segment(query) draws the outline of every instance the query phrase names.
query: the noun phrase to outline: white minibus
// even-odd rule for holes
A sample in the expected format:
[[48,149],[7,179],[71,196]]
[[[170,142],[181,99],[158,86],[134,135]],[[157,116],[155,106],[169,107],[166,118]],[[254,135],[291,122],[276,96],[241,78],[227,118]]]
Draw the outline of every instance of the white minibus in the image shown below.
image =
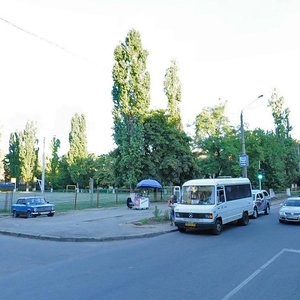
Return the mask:
[[249,221],[249,216],[252,216],[253,212],[252,194],[251,189],[251,184],[248,178],[216,178],[214,179],[196,179],[185,182],[182,187],[181,198],[175,208],[175,224],[180,232],[184,232],[188,229],[194,229],[198,230],[205,229],[210,229],[216,235],[221,233],[223,225],[237,220],[242,225],[247,225]]

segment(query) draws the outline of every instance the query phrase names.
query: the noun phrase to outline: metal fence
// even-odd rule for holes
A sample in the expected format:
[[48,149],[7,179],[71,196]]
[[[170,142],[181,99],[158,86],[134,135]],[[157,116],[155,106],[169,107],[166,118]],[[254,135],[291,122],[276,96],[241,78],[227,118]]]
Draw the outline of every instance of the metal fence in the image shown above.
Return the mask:
[[[94,189],[92,193],[87,189],[79,189],[81,190],[57,191],[51,192],[47,190],[44,194],[46,201],[55,204],[56,210],[61,212],[71,210],[77,210],[91,208],[111,207],[118,206],[126,206],[127,199],[130,195],[130,190],[122,189]],[[0,211],[9,213],[12,202],[14,204],[19,197],[30,196],[40,196],[42,195],[40,191],[34,192],[0,192]],[[161,202],[167,202],[170,196],[173,192],[173,187],[165,187],[162,189],[157,191],[151,190],[146,191],[150,199],[150,203]],[[275,198],[280,199],[287,197],[287,191],[279,191],[275,193]],[[299,191],[291,191],[291,196],[299,196]]]
[[[126,205],[127,199],[130,195],[130,191],[123,189],[94,189],[92,193],[87,189],[75,190],[63,191],[58,192],[54,191],[46,191],[44,194],[45,200],[56,205],[56,211],[65,211],[77,209],[77,210],[91,208],[112,207]],[[40,196],[43,194],[39,191],[24,192],[16,191],[14,192],[0,192],[0,211],[10,211],[11,204],[16,202],[19,197],[30,196]],[[169,199],[172,189],[167,187],[159,191],[150,190],[146,191],[151,203],[156,202],[165,202]]]

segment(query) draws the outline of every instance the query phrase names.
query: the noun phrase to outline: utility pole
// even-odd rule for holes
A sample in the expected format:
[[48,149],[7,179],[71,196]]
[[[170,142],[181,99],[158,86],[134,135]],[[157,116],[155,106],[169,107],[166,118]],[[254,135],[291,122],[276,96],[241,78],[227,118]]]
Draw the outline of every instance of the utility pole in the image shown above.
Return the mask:
[[262,97],[263,97],[263,95],[259,95],[257,98],[247,105],[241,110],[240,119],[241,140],[242,144],[242,155],[244,162],[243,160],[242,169],[242,177],[246,178],[247,176],[247,168],[249,164],[248,159],[248,157],[246,153],[245,140],[244,124],[243,119],[243,110],[257,100]]

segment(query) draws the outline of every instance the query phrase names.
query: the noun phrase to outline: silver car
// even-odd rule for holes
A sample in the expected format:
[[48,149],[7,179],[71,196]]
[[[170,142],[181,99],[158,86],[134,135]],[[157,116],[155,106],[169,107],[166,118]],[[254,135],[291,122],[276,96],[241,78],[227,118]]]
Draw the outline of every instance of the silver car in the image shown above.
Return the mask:
[[279,221],[280,223],[293,222],[300,222],[300,197],[291,197],[284,201],[281,208],[279,212]]

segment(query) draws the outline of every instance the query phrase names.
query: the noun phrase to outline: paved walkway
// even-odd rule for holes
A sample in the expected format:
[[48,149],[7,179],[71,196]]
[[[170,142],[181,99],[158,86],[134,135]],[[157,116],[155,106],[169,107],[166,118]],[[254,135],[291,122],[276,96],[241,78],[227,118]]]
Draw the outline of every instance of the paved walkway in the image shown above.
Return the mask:
[[[24,218],[13,218],[8,214],[4,214],[0,215],[0,234],[37,239],[70,242],[95,242],[150,237],[178,230],[175,226],[170,226],[170,222],[143,225],[140,221],[154,216],[155,205],[162,213],[169,210],[166,203],[152,203],[149,209],[145,210],[135,210],[124,207],[90,209],[61,213],[56,213],[54,217],[42,216],[28,219]],[[272,205],[280,204],[281,200],[272,200]]]
[[162,213],[169,210],[166,203],[152,203],[149,209],[145,210],[135,210],[125,207],[107,208],[89,209],[77,211],[73,211],[62,213],[56,213],[54,217],[42,216],[28,219],[24,218],[12,218],[11,215],[0,215],[0,234],[38,239],[58,241],[81,242],[104,241],[120,240],[136,238],[149,237],[166,233],[177,230],[176,227],[170,226],[170,222],[165,222],[154,224],[149,224],[143,225],[140,221],[154,216],[155,205]]

